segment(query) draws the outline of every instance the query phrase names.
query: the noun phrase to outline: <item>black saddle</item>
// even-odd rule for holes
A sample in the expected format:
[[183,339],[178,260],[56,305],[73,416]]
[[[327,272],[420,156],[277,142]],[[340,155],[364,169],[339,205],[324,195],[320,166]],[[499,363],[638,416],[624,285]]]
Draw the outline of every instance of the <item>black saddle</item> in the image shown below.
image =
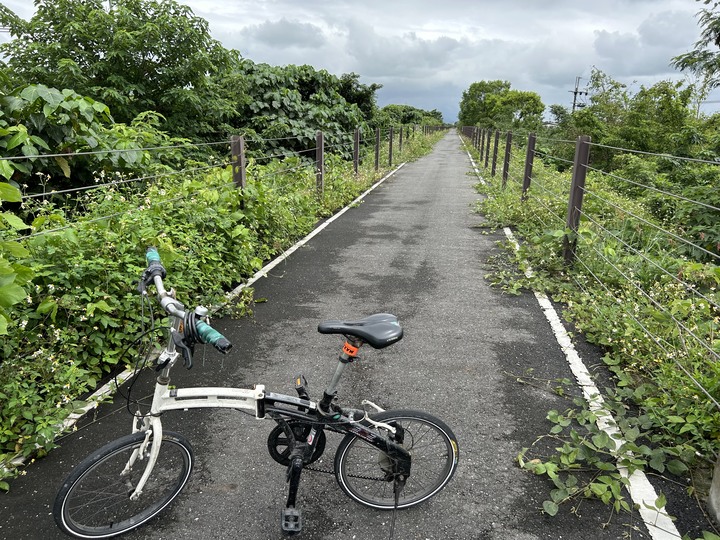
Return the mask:
[[376,349],[380,349],[388,346],[400,340],[403,336],[403,330],[396,316],[386,313],[379,313],[354,321],[329,320],[321,322],[318,326],[318,332],[325,334],[338,334],[354,336],[361,339]]

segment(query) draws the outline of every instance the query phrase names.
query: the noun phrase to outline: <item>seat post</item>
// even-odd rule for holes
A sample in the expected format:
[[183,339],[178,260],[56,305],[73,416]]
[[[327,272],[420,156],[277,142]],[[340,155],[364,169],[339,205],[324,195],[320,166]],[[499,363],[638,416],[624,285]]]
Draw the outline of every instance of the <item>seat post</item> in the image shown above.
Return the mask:
[[322,399],[318,407],[321,413],[325,413],[329,412],[330,405],[336,394],[337,387],[341,377],[347,365],[355,359],[358,351],[363,342],[361,339],[348,336],[348,340],[344,343],[342,351],[339,356],[337,367],[329,385],[325,391]]

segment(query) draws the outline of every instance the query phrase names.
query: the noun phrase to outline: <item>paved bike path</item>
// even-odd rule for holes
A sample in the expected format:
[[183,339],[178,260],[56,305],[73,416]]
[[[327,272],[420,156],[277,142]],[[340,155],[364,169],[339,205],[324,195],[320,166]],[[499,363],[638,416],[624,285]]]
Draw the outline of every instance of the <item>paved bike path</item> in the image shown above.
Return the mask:
[[[423,409],[445,420],[458,435],[461,465],[445,491],[418,507],[398,512],[394,539],[482,539],[635,538],[650,538],[633,515],[612,516],[605,506],[584,501],[579,517],[564,510],[553,519],[539,511],[551,487],[544,479],[520,470],[514,462],[518,452],[550,428],[544,416],[552,408],[564,409],[568,403],[542,387],[542,381],[571,377],[562,353],[532,294],[506,296],[485,281],[486,262],[503,236],[480,229],[482,217],[472,211],[477,197],[468,159],[455,132],[447,134],[430,155],[404,166],[365,198],[254,285],[257,302],[252,318],[214,320],[214,324],[235,343],[231,356],[223,357],[210,350],[196,353],[196,365],[190,372],[178,367],[173,373],[177,385],[251,385],[257,382],[276,392],[292,393],[292,376],[302,371],[309,380],[311,397],[318,399],[334,370],[340,338],[316,333],[317,321],[326,318],[354,318],[378,312],[392,312],[400,318],[406,333],[401,342],[381,351],[363,348],[360,361],[347,369],[338,391],[342,402],[355,407],[365,397],[387,408]],[[168,413],[165,428],[183,433],[195,447],[197,465],[190,484],[162,518],[125,537],[136,539],[280,539],[279,516],[286,496],[285,469],[269,458],[265,441],[273,425],[231,410]],[[95,417],[101,419],[62,440],[60,447],[30,467],[26,476],[13,482],[10,494],[0,496],[0,538],[64,538],[52,523],[51,506],[57,485],[86,453],[129,431],[130,419],[120,403],[103,406]],[[298,499],[306,522],[301,538],[342,540],[388,538],[391,514],[367,509],[345,497],[330,474],[305,472]],[[328,433],[328,445],[319,467],[331,468],[337,436]],[[538,385],[518,384],[517,378],[531,373]],[[148,395],[152,381],[147,376],[141,391]]]

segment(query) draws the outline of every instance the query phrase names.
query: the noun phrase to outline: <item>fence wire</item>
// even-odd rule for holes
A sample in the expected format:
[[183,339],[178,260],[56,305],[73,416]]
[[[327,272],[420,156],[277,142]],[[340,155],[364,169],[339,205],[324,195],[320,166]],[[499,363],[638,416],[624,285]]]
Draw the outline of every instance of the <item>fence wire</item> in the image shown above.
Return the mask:
[[[695,253],[703,256],[708,263],[698,262],[697,269],[706,264],[719,265],[720,255],[688,236],[686,224],[663,220],[653,220],[640,203],[631,207],[600,190],[608,185],[601,179],[606,178],[641,190],[661,195],[667,200],[679,201],[689,207],[720,213],[720,209],[714,201],[705,201],[639,180],[594,166],[579,164],[594,175],[584,187],[577,187],[582,193],[583,207],[574,209],[579,213],[581,229],[572,256],[576,271],[567,273],[586,302],[595,303],[595,294],[582,281],[582,273],[621,309],[629,324],[634,324],[657,349],[658,353],[673,364],[692,386],[716,409],[720,411],[720,403],[713,390],[703,383],[716,369],[720,356],[717,338],[720,325],[720,298],[713,287],[709,289],[695,278],[688,279],[677,267],[694,261],[685,253]],[[567,228],[563,214],[568,213],[570,185],[561,181],[555,172],[551,182],[544,181],[544,174],[534,171],[524,204],[532,221],[540,228]],[[544,163],[566,165],[574,169],[575,162],[565,158],[570,149],[566,146],[561,157],[553,151],[563,145],[575,145],[577,141],[538,137],[537,142],[550,143],[531,153],[530,159],[540,158]],[[497,169],[491,183],[498,186],[502,165],[502,149],[506,146],[502,140],[493,149],[482,147],[480,138],[472,138],[475,147],[484,157],[478,165]],[[720,165],[714,161],[630,150],[612,146],[589,143],[590,148],[600,148],[693,164]],[[675,332],[659,334],[654,329],[658,323],[646,318],[648,314],[637,310],[654,310],[675,328]],[[514,144],[508,179],[514,179],[520,164],[526,158],[517,151],[521,145]],[[672,293],[664,291],[663,286],[674,287],[673,302],[688,302],[688,311],[676,310],[676,304],[666,306],[662,300]],[[601,309],[595,315],[606,321],[608,330],[617,327],[618,321],[608,317]],[[656,276],[657,292],[641,277]],[[623,296],[628,293],[642,303],[626,302]],[[594,234],[597,241],[591,236],[584,242],[582,234]],[[514,182],[507,185],[506,189],[516,190]],[[648,367],[640,363],[638,367],[647,371]],[[668,393],[668,389],[659,388],[660,392]],[[613,257],[606,253],[611,248]],[[720,223],[720,214],[715,222]]]

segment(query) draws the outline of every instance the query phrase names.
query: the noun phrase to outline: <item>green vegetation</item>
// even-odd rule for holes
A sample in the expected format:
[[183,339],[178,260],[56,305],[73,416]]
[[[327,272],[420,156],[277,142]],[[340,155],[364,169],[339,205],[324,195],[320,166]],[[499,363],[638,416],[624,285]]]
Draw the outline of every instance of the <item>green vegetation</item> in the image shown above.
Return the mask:
[[[24,21],[0,4],[0,23],[8,28],[14,40],[0,46],[6,63],[0,65],[0,329],[3,340],[0,361],[0,490],[10,489],[6,479],[17,473],[11,462],[17,456],[41,455],[51,448],[60,424],[108,374],[132,362],[133,350],[126,350],[140,328],[136,287],[146,245],[158,246],[169,269],[178,268],[176,285],[192,303],[216,304],[223,301],[225,292],[253,274],[261,265],[312,229],[317,220],[348,203],[387,170],[388,150],[384,139],[379,172],[374,169],[374,127],[389,127],[403,111],[402,122],[442,123],[440,114],[399,105],[379,110],[375,101],[376,84],[361,85],[357,73],[336,76],[309,66],[272,66],[254,63],[223,47],[208,34],[208,23],[174,0],[114,0],[108,9],[100,0],[36,0],[37,12],[31,21]],[[248,159],[246,189],[238,191],[229,166],[229,136],[244,134]],[[427,152],[440,134],[429,136],[406,128],[402,154],[395,145],[395,161],[412,159]],[[315,135],[320,129],[326,136],[324,192],[317,194],[314,163]],[[364,135],[359,174],[355,176],[350,158],[356,128]]]
[[507,130],[520,128],[532,130],[538,128],[542,122],[542,115],[545,108],[539,95],[533,92],[521,91],[511,89],[511,84],[507,81],[494,80],[496,81],[483,81],[472,83],[468,89],[463,92],[458,119],[461,125]]
[[[558,505],[584,497],[597,498],[613,506],[612,512],[631,508],[621,487],[627,482],[620,468],[689,478],[688,494],[703,498],[706,482],[719,452],[720,410],[717,401],[720,370],[718,366],[720,317],[720,223],[718,189],[716,116],[704,117],[693,110],[694,87],[662,82],[633,94],[601,72],[593,73],[591,105],[572,114],[554,106],[555,124],[539,130],[532,181],[527,198],[521,197],[526,137],[516,132],[511,176],[504,189],[499,177],[477,188],[488,195],[479,208],[491,226],[511,226],[522,239],[520,251],[509,249],[489,278],[512,293],[524,287],[545,291],[564,306],[564,315],[588,340],[601,346],[612,384],[602,389],[606,407],[615,417],[623,440],[613,440],[595,425],[600,414],[579,399],[564,411],[549,411],[550,431],[521,452],[518,460],[525,469],[547,476],[555,486],[543,507],[548,514],[558,513]],[[593,142],[579,231],[575,233],[565,228],[575,137],[590,133]],[[569,266],[563,258],[564,238],[576,242],[576,260]],[[530,278],[520,271],[527,265],[534,269]]]
[[[503,190],[499,179],[477,188],[488,195],[479,208],[492,226],[511,226],[523,240],[519,251],[508,249],[505,262],[496,261],[496,270],[488,277],[511,293],[523,288],[544,291],[564,306],[563,315],[590,341],[605,349],[604,361],[613,378],[613,386],[601,388],[607,407],[616,419],[625,441],[623,445],[607,439],[595,424],[599,413],[588,410],[582,399],[570,405],[568,411],[551,411],[547,418],[554,424],[549,434],[538,439],[520,454],[520,464],[538,474],[546,474],[555,484],[552,503],[567,502],[581,496],[596,497],[614,505],[616,510],[628,508],[618,489],[623,482],[617,466],[660,473],[707,475],[719,450],[720,410],[687,376],[688,372],[713,395],[720,379],[720,366],[709,357],[707,347],[720,351],[717,334],[720,323],[720,312],[709,302],[720,303],[720,266],[691,260],[648,224],[660,224],[641,203],[615,192],[602,174],[591,172],[585,188],[595,196],[586,199],[577,242],[578,262],[568,267],[562,256],[570,172],[561,173],[536,161],[529,197],[521,201],[521,183],[510,181]],[[701,337],[702,343],[689,338],[678,322]],[[531,278],[520,271],[527,265],[534,270]],[[664,223],[665,229],[680,235],[681,230]],[[521,169],[523,159],[520,155],[512,164]],[[694,482],[688,492],[696,496]]]
[[[554,516],[565,503],[575,512],[579,498],[596,498],[612,506],[610,513],[633,509],[624,490],[628,474],[640,469],[686,487],[688,495],[703,500],[720,450],[720,367],[717,361],[720,354],[720,215],[718,114],[702,115],[699,105],[710,89],[719,86],[717,40],[720,2],[703,1],[700,22],[704,33],[693,51],[674,59],[675,65],[699,75],[697,84],[662,82],[632,92],[606,74],[594,69],[589,83],[590,103],[573,113],[558,104],[550,107],[553,123],[541,127],[531,123],[496,121],[499,96],[509,88],[496,81],[479,83],[464,95],[468,120],[479,126],[515,130],[516,147],[505,188],[498,177],[477,188],[489,196],[478,206],[491,227],[511,226],[523,240],[517,252],[512,245],[498,259],[489,279],[513,293],[525,287],[546,292],[563,305],[565,318],[591,342],[602,347],[609,379],[602,389],[604,408],[615,420],[619,438],[611,437],[600,427],[605,413],[581,399],[568,398],[568,409],[548,411],[549,432],[532,441],[517,456],[520,466],[551,481],[552,488],[542,510]],[[591,135],[590,161],[579,231],[565,228],[576,137]],[[538,135],[532,181],[527,198],[521,195],[526,135],[530,130]],[[575,261],[568,265],[563,256],[566,239],[575,244]],[[550,390],[566,397],[563,380]],[[654,506],[662,512],[667,500],[662,494]],[[704,538],[720,538],[715,532],[697,531]]]
[[[373,158],[365,159],[358,176],[353,174],[352,163],[331,155],[326,160],[325,194],[318,199],[314,167],[294,157],[262,164],[252,161],[248,166],[248,184],[242,194],[233,183],[229,166],[195,173],[185,170],[155,178],[152,182],[133,187],[116,185],[88,192],[72,202],[88,209],[80,215],[67,205],[26,200],[18,215],[31,222],[31,235],[18,240],[13,260],[33,275],[27,288],[7,310],[11,323],[1,349],[4,362],[0,367],[0,464],[7,464],[18,452],[24,455],[43,453],[52,447],[58,424],[80,405],[79,396],[95,387],[99,380],[111,370],[133,360],[122,355],[140,329],[139,300],[135,288],[144,263],[143,255],[146,245],[156,245],[188,302],[212,305],[223,301],[225,292],[254,273],[262,264],[312,229],[319,218],[348,203],[386,170],[375,171]],[[440,134],[425,137],[419,134],[407,141],[397,159],[408,160],[428,152]],[[6,237],[18,236],[16,231],[7,231]]]

